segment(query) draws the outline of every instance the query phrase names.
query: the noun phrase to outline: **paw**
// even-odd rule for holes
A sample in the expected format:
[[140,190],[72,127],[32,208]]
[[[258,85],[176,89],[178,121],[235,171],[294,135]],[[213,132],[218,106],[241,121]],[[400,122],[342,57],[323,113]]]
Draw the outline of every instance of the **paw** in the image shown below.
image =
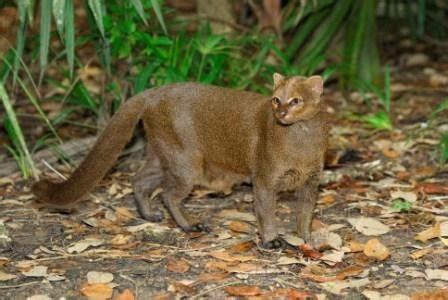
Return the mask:
[[197,223],[193,225],[192,225],[185,229],[183,230],[186,232],[204,232],[208,233],[211,232],[211,228],[206,225],[202,223]]
[[143,218],[148,221],[153,222],[159,223],[159,222],[163,221],[164,217],[164,215],[162,211],[161,210],[157,210],[151,213],[141,213]]
[[284,249],[286,248],[288,244],[287,243],[283,238],[277,237],[276,238],[268,242],[263,242],[261,245],[262,248],[269,249]]

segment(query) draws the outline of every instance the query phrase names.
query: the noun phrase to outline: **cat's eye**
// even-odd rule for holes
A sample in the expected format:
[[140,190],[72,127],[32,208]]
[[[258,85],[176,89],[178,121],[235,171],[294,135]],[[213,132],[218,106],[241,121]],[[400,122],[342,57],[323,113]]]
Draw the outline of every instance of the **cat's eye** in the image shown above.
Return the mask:
[[289,100],[289,104],[290,106],[294,106],[298,105],[298,104],[303,102],[303,99],[299,98],[293,98],[290,102]]
[[272,103],[275,105],[280,106],[281,104],[281,102],[279,98],[275,97],[272,98]]

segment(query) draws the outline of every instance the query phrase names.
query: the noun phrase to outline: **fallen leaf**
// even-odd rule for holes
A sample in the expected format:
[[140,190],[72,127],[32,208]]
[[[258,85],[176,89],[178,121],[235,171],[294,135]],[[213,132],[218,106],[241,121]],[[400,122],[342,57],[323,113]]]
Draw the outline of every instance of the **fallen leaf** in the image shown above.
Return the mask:
[[296,235],[288,234],[284,234],[286,235],[283,235],[284,240],[289,244],[293,246],[299,246],[305,243],[305,241],[301,238]]
[[209,255],[218,259],[230,262],[239,261],[243,262],[251,260],[256,259],[256,257],[252,255],[235,255],[237,254],[232,255],[231,254],[225,251],[213,251],[215,252],[210,252]]
[[162,233],[168,231],[170,231],[174,230],[170,228],[169,227],[160,225],[156,223],[148,222],[145,223],[133,226],[127,226],[126,229],[129,232],[133,233],[145,230],[145,231],[148,230],[154,233]]
[[304,243],[299,246],[300,249],[303,253],[304,257],[308,257],[312,259],[319,259],[321,256],[322,258],[322,253],[319,252],[314,249],[308,244]]
[[191,295],[195,293],[195,288],[187,284],[180,282],[175,281],[171,283],[172,284],[168,287],[168,291],[172,292],[179,293],[187,295]]
[[252,249],[255,245],[256,244],[252,241],[248,241],[244,242],[241,243],[237,244],[236,244],[229,248],[230,251],[237,253],[246,252]]
[[426,275],[428,280],[443,280],[448,281],[448,270],[436,269],[426,269],[425,272]]
[[92,284],[88,284],[86,283],[81,287],[80,292],[84,295],[90,298],[95,299],[107,299],[112,297],[113,292],[113,288],[106,284],[102,283]]
[[337,234],[329,231],[325,228],[312,232],[311,241],[311,245],[312,243],[313,247],[320,251],[322,251],[328,249],[340,249],[341,245],[342,245],[342,241],[341,237]]
[[253,231],[253,227],[249,225],[249,224],[242,221],[232,221],[227,227],[231,230],[235,232],[242,233],[252,233]]
[[108,283],[113,281],[114,277],[112,273],[106,272],[89,271],[87,274],[87,280],[89,284],[95,284],[104,283]]
[[249,222],[255,222],[256,220],[255,216],[253,214],[249,213],[241,212],[235,209],[224,209],[220,211],[218,215],[219,217],[227,219],[244,221]]
[[236,286],[229,286],[224,288],[224,289],[229,295],[234,296],[257,296],[261,294],[262,290],[257,286],[242,285],[238,285]]
[[416,259],[418,259],[432,252],[434,250],[431,248],[425,248],[423,249],[422,249],[415,251],[410,254],[411,258],[415,260]]
[[17,276],[12,274],[5,273],[1,271],[0,272],[0,281],[6,281],[11,280],[17,278]]
[[360,275],[364,270],[365,269],[359,266],[351,266],[344,269],[337,274],[336,277],[339,280],[343,280],[348,277]]
[[391,192],[391,198],[394,199],[403,199],[412,203],[416,201],[418,197],[417,194],[417,193],[411,191],[409,192],[404,191],[400,190],[395,191]]
[[441,234],[440,229],[440,224],[437,224],[421,232],[416,235],[415,239],[424,243],[429,240],[438,237],[440,237]]
[[129,210],[128,208],[124,207],[118,207],[114,209],[116,210],[115,211],[117,216],[121,221],[125,222],[132,219],[135,219],[135,215],[130,211]]
[[353,280],[345,281],[341,281],[325,282],[320,284],[323,289],[329,292],[337,295],[341,295],[343,290],[347,288],[353,288],[357,289],[370,283],[370,281],[367,277],[362,279]]
[[370,240],[365,244],[364,253],[367,257],[372,257],[382,261],[386,259],[390,254],[390,253],[387,247],[382,244],[379,240],[375,238]]
[[259,265],[254,264],[250,263],[238,263],[240,264],[229,266],[227,264],[225,268],[222,269],[230,273],[245,273],[261,269],[263,268]]
[[344,246],[350,249],[350,252],[363,252],[365,247],[365,244],[357,242],[358,241],[350,241]]
[[441,183],[422,183],[418,184],[418,186],[423,193],[428,194],[448,194],[448,184],[445,182]]
[[280,288],[266,293],[263,293],[262,297],[261,295],[262,299],[283,299],[300,300],[317,299],[315,295],[311,292],[307,291],[303,291],[292,288]]
[[67,248],[67,252],[70,253],[80,253],[84,251],[90,247],[94,247],[102,245],[104,242],[103,240],[95,238],[86,238],[86,239],[79,241],[73,244]]
[[305,265],[307,264],[306,261],[295,258],[296,257],[281,256],[277,261],[277,265],[283,265],[300,264]]
[[349,218],[347,219],[350,224],[355,227],[355,229],[365,235],[372,236],[381,235],[386,233],[390,231],[390,228],[382,223],[376,219],[367,217],[360,217],[358,218]]
[[114,299],[117,300],[134,300],[135,298],[135,297],[132,291],[128,289],[125,289],[122,293],[118,294],[118,296]]
[[48,295],[42,294],[36,294],[38,295],[34,295],[26,298],[26,300],[51,300],[51,299]]
[[344,251],[334,250],[330,250],[324,252],[320,259],[321,260],[328,264],[333,266],[334,265],[337,263],[342,262],[342,260],[345,254]]
[[34,266],[31,270],[24,272],[22,272],[22,274],[28,277],[45,277],[49,274],[47,272],[48,268],[47,266],[43,266],[37,265],[39,266]]
[[448,299],[448,290],[447,288],[444,288],[440,289],[432,290],[417,292],[412,294],[411,296],[411,300],[444,300]]
[[131,243],[129,242],[134,238],[130,235],[119,234],[113,237],[109,244],[116,245],[123,245]]
[[182,259],[169,258],[167,262],[167,269],[172,272],[177,273],[183,273],[187,272],[190,268],[190,264],[184,260]]
[[222,272],[205,273],[201,273],[196,280],[195,284],[203,283],[218,282],[222,281],[228,277],[230,275],[226,272],[224,272],[220,271]]

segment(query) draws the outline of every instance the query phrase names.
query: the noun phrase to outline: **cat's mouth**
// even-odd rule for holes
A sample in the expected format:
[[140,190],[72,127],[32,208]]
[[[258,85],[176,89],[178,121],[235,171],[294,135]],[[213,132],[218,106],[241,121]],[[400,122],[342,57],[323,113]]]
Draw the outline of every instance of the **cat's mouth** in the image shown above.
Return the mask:
[[295,120],[292,118],[291,118],[287,115],[283,117],[276,116],[277,122],[281,125],[287,126],[290,125],[294,124],[297,120]]

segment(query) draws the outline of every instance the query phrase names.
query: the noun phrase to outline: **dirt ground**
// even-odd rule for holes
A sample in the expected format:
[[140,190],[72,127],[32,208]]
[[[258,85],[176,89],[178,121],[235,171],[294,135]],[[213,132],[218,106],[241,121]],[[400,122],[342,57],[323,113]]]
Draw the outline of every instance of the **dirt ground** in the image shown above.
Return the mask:
[[[141,161],[142,150],[121,158],[119,165],[91,194],[70,213],[51,211],[36,204],[26,185],[17,174],[0,178],[0,299],[57,299],[61,297],[68,299],[93,298],[136,299],[223,298],[231,296],[258,299],[409,299],[448,299],[448,169],[439,164],[438,146],[440,134],[448,131],[447,115],[440,115],[432,122],[429,117],[434,108],[448,96],[448,63],[438,61],[424,66],[408,64],[393,68],[392,92],[393,96],[392,110],[395,128],[390,131],[379,131],[368,128],[355,116],[379,109],[378,103],[366,104],[358,93],[342,94],[331,82],[325,97],[334,118],[331,131],[331,144],[314,221],[314,248],[304,244],[295,236],[294,201],[292,195],[281,195],[277,215],[283,236],[292,245],[288,249],[268,251],[260,248],[252,205],[253,199],[250,186],[239,186],[230,196],[204,195],[198,190],[184,205],[194,217],[205,221],[212,228],[212,233],[186,234],[179,230],[166,212],[162,223],[149,223],[138,217],[129,180]],[[68,167],[60,167],[61,173],[70,174]],[[46,175],[56,176],[50,170]]]

